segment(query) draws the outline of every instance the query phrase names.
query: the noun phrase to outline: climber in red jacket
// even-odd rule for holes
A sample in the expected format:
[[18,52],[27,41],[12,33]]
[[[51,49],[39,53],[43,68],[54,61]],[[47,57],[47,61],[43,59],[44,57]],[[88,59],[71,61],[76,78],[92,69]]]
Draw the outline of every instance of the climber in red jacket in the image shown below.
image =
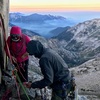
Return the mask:
[[23,34],[22,35],[21,28],[17,26],[13,26],[10,31],[10,35],[7,40],[8,48],[6,44],[5,46],[5,50],[8,57],[12,59],[12,63],[14,64],[18,71],[18,75],[19,75],[21,81],[23,82],[28,81],[28,66],[29,60],[28,53],[26,51],[26,47],[28,43],[30,40],[30,39],[27,35]]

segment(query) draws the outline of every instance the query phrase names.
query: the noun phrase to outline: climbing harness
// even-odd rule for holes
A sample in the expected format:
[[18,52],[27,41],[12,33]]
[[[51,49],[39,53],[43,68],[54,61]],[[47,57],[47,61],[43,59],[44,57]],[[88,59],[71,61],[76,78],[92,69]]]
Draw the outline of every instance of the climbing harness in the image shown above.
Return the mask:
[[64,100],[78,100],[76,99],[75,98],[75,93],[76,87],[75,80],[74,76],[71,76],[71,80],[69,80],[69,81],[66,85],[66,82],[60,82],[60,83],[62,87],[63,88],[57,91],[55,89],[54,91],[56,94],[58,96]]

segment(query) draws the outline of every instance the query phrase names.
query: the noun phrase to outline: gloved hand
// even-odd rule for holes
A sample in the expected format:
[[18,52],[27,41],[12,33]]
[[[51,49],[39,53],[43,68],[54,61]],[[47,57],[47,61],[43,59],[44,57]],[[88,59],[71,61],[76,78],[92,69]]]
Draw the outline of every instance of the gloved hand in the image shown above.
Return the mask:
[[29,55],[26,51],[22,56],[21,58],[24,59]]
[[16,69],[12,70],[12,75],[16,78],[17,69],[15,68]]
[[17,63],[17,59],[13,56],[11,56],[13,63]]
[[27,82],[23,82],[23,85],[28,88],[31,88],[31,84],[33,83]]

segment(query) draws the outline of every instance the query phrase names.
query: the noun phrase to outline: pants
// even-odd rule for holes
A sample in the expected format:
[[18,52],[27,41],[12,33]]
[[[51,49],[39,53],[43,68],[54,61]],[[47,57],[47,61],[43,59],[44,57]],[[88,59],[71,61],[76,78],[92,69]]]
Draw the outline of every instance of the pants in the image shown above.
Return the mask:
[[17,63],[19,64],[15,65],[18,71],[17,73],[22,83],[23,82],[27,82],[28,80],[28,68],[29,60],[27,60],[21,63]]
[[[66,98],[67,98],[67,90],[63,92],[63,90],[58,90],[58,91],[52,91],[52,97],[51,100],[65,100],[65,98],[63,96],[66,95]],[[66,100],[67,100],[67,99]]]

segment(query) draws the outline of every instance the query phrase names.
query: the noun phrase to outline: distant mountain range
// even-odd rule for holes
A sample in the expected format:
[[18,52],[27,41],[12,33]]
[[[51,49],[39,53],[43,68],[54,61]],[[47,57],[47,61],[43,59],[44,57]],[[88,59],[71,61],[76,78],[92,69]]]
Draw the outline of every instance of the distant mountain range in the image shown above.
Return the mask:
[[59,35],[49,39],[49,40],[46,39],[42,37],[38,36],[34,36],[33,40],[34,39],[37,39],[43,43],[44,45],[49,47],[53,49],[61,55],[66,62],[70,67],[72,66],[76,66],[81,64],[84,63],[84,62],[97,57],[100,57],[100,19],[96,19],[92,20],[89,20],[82,23],[80,23],[74,26],[67,29],[66,27],[66,31],[63,32],[59,34]]
[[[15,25],[19,26],[24,29],[27,29],[39,34],[40,35],[45,37],[49,37],[56,36],[63,31],[65,27],[75,25],[75,22],[69,19],[67,19],[61,16],[55,16],[48,14],[50,15],[43,15],[35,13],[30,15],[25,15],[21,13],[9,13],[9,25],[11,26]],[[58,29],[59,27],[59,32],[56,32],[57,29],[58,31],[57,27]]]
[[[69,66],[71,67],[79,65],[87,61],[96,57],[100,57],[100,19],[92,19],[94,20],[89,20],[78,24],[73,26],[59,27],[53,29],[49,31],[50,33],[49,35],[54,37],[47,39],[41,36],[40,33],[33,31],[29,29],[23,28],[24,29],[23,32],[24,33],[28,35],[33,39],[36,39],[40,41],[47,47],[49,47],[53,49],[60,54]],[[47,31],[45,29],[47,28],[47,27],[41,30]],[[61,17],[56,17],[54,18],[59,18],[64,19]],[[53,15],[53,17],[51,19],[55,17]],[[23,16],[20,14],[19,14],[19,15]],[[25,24],[24,22],[23,26]],[[54,24],[56,24],[55,23],[51,23]],[[60,22],[59,24],[61,25]],[[37,13],[36,15],[38,15]],[[50,21],[52,22],[52,20]],[[46,22],[48,22],[47,20]],[[27,25],[29,25],[28,23]],[[41,25],[40,23],[39,25]],[[49,25],[48,27],[50,27]],[[47,26],[47,23],[46,24]],[[51,35],[52,34],[54,35]]]
[[61,16],[45,15],[41,15],[36,13],[29,15],[25,16],[24,14],[20,13],[10,13],[9,16],[9,21],[12,22],[16,22],[29,23],[43,23],[44,21],[51,20],[65,20],[67,19]]
[[71,27],[69,26],[65,27],[58,27],[55,29],[50,31],[50,32],[53,37],[56,36],[58,36],[60,33],[63,34],[61,33],[66,31]]

